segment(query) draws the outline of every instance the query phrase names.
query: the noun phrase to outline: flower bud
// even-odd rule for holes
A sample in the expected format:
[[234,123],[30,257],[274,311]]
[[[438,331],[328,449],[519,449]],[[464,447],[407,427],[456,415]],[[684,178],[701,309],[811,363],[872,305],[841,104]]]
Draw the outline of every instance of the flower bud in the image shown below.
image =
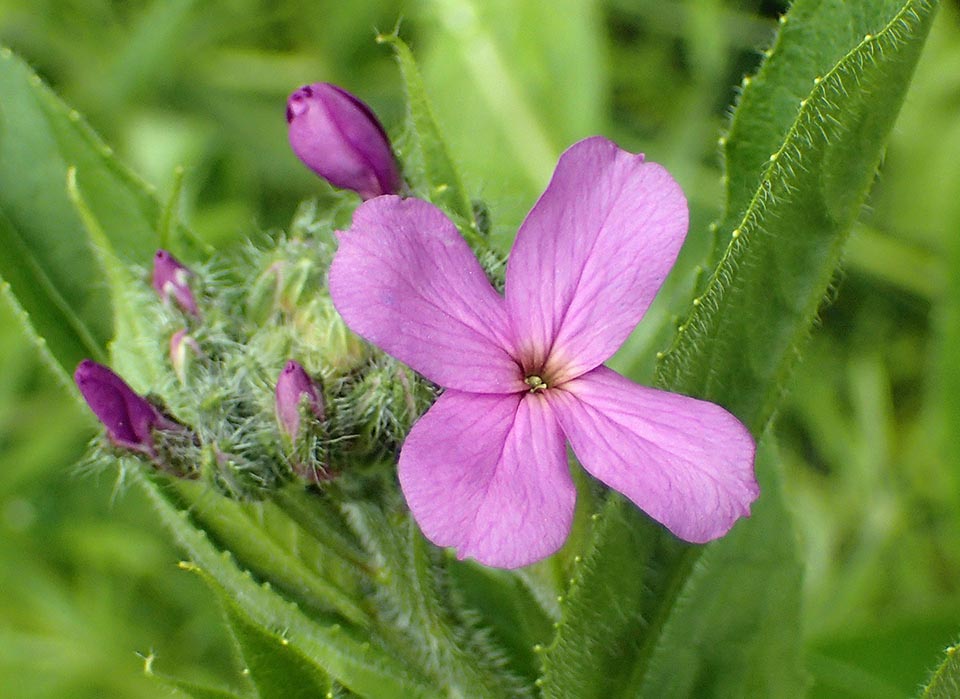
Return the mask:
[[192,336],[188,335],[186,329],[180,329],[170,337],[169,356],[171,364],[181,383],[185,383],[189,368],[195,358],[202,356],[202,351],[198,343]]
[[377,118],[367,105],[343,89],[328,83],[315,83],[300,88],[289,97],[286,113],[291,147],[297,156],[312,170],[335,186],[356,191],[364,200],[385,194],[396,194],[400,188],[400,178],[387,135]]
[[155,458],[157,454],[153,430],[183,430],[180,425],[163,416],[155,406],[132,390],[123,380],[110,369],[91,360],[87,359],[80,362],[74,374],[75,382],[88,405],[106,429],[108,437],[112,443],[121,448],[146,454]]
[[189,283],[192,272],[176,259],[170,252],[160,249],[155,253],[152,280],[152,286],[160,297],[166,302],[172,297],[183,311],[198,318],[200,313]]
[[300,431],[301,411],[301,403],[305,401],[309,410],[321,421],[324,416],[324,409],[322,399],[313,382],[303,367],[297,361],[291,360],[286,364],[277,381],[276,388],[276,413],[281,430],[291,439],[295,441]]

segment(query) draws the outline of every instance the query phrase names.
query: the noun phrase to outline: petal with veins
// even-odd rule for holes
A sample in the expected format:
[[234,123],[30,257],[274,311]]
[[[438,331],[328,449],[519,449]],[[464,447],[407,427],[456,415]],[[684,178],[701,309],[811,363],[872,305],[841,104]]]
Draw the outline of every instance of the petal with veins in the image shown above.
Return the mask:
[[716,404],[637,385],[606,367],[600,367],[548,393],[550,401],[579,461],[589,473],[621,493],[683,540],[701,544],[724,535],[740,517],[748,515],[751,502],[760,494],[753,470],[755,446],[749,431],[734,416]]
[[569,472],[564,438],[550,405],[540,394],[481,395],[447,391],[414,426],[402,448],[399,464],[400,484],[413,516],[426,536],[437,545],[455,547],[460,558],[471,557],[487,565],[510,568],[526,565],[554,553],[563,543],[571,528],[576,492]]
[[490,284],[475,257],[451,221],[440,210],[423,200],[384,196],[369,200],[356,210],[350,230],[339,234],[340,245],[329,273],[329,290],[336,308],[352,330],[433,381],[445,387],[480,393],[506,393],[525,389],[522,372],[513,357],[513,347],[504,301]]
[[626,152],[602,137],[593,137],[571,146],[561,157],[550,184],[522,224],[508,262],[506,276],[506,298],[515,334],[528,370],[540,369],[549,356],[544,372],[557,383],[573,378],[605,362],[620,346],[642,318],[675,261],[687,231],[688,215],[686,200],[679,186],[661,165],[644,162],[643,156]]

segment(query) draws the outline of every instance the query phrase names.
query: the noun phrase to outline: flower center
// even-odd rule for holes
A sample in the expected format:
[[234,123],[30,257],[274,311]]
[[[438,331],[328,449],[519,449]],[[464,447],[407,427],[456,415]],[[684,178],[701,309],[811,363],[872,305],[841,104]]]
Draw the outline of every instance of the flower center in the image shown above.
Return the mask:
[[529,375],[523,381],[530,387],[529,392],[534,393],[548,389],[548,385],[539,375]]

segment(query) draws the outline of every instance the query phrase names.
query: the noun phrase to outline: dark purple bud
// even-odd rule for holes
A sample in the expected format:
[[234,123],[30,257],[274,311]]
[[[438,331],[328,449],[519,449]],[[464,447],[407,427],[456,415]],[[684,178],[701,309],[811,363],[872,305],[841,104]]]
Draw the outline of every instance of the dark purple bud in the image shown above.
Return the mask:
[[278,422],[283,432],[291,439],[296,439],[300,431],[301,414],[300,410],[301,402],[306,401],[309,410],[321,421],[324,416],[324,408],[321,397],[315,385],[303,367],[297,361],[291,360],[286,364],[277,381],[276,388],[276,413]]
[[87,404],[106,428],[109,439],[119,447],[143,453],[155,457],[156,453],[153,430],[180,430],[180,426],[162,415],[153,405],[134,391],[112,370],[87,358],[79,364],[74,375],[75,381]]
[[172,297],[184,312],[199,318],[200,313],[188,281],[193,274],[169,252],[161,249],[155,253],[152,280],[152,286],[160,297],[166,301]]
[[343,89],[328,83],[315,83],[300,88],[289,97],[286,113],[291,147],[297,156],[312,170],[335,186],[356,191],[364,200],[385,194],[396,194],[400,189],[400,178],[387,135],[371,109],[364,103]]

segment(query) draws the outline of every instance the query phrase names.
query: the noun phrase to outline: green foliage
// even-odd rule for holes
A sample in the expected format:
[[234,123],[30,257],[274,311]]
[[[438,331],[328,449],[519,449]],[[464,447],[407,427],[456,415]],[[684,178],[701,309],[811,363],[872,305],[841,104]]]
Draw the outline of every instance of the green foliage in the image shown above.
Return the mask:
[[[611,497],[561,558],[517,574],[454,561],[426,544],[396,500],[391,473],[373,457],[390,456],[431,390],[370,359],[331,318],[330,304],[305,302],[322,282],[322,265],[288,238],[282,250],[223,256],[203,267],[207,302],[230,285],[224,269],[256,269],[244,299],[230,297],[221,304],[246,304],[241,331],[215,313],[196,329],[215,361],[193,367],[208,383],[183,382],[166,367],[163,340],[181,319],[159,308],[135,263],[145,266],[157,244],[192,246],[179,221],[181,174],[162,208],[145,186],[116,163],[98,138],[10,52],[0,53],[0,243],[16,254],[0,256],[1,291],[67,374],[81,356],[107,357],[140,390],[153,390],[191,421],[205,410],[239,414],[229,435],[201,428],[203,440],[251,447],[224,471],[214,451],[205,454],[224,491],[265,500],[227,499],[207,483],[173,483],[136,465],[121,472],[137,483],[223,608],[247,672],[244,696],[532,696],[565,697],[801,696],[809,683],[804,668],[799,559],[783,493],[780,457],[767,426],[835,271],[848,230],[864,200],[930,21],[934,2],[851,3],[797,0],[759,72],[746,82],[724,146],[727,206],[717,230],[716,269],[702,277],[695,300],[657,371],[659,385],[719,401],[741,416],[762,439],[757,471],[764,491],[750,519],[706,549],[680,544],[619,497]],[[408,91],[408,125],[401,148],[412,187],[452,212],[475,247],[490,246],[475,211],[489,212],[499,232],[526,210],[564,145],[599,128],[608,77],[620,88],[614,102],[658,113],[694,206],[694,224],[712,213],[712,178],[698,140],[717,126],[711,106],[735,47],[747,51],[767,27],[746,10],[731,11],[724,3],[611,3],[602,14],[592,2],[450,1],[425,3],[404,32],[432,28],[423,79],[406,45],[389,35]],[[287,456],[268,431],[272,365],[242,360],[246,340],[254,354],[304,351],[334,407],[365,397],[376,424],[361,419],[325,424],[344,436],[342,465],[349,465],[349,434],[387,445],[341,483],[306,489],[282,469],[260,472],[244,455],[266,453],[273,470]],[[256,132],[288,89],[274,84],[299,72],[267,55],[226,48],[196,62],[197,83],[213,90],[225,141],[286,174]],[[107,109],[136,99],[181,53],[166,51],[180,32],[197,31],[197,3],[153,3],[107,69],[112,78],[99,92]],[[635,16],[649,47],[666,35],[668,48],[646,48],[648,64],[603,62],[598,30],[602,18],[611,26]],[[854,366],[858,428],[894,421],[877,361]],[[791,406],[826,435],[846,429],[826,371]],[[642,70],[658,91],[686,78],[669,51],[678,40],[698,74],[654,108],[639,85]],[[308,31],[342,39],[370,26],[360,13],[338,12]],[[249,80],[266,86],[265,119],[234,113],[231,90],[243,92]],[[217,678],[164,679],[164,683],[199,697],[238,697]],[[845,686],[865,697],[891,688],[848,666]],[[864,470],[845,480],[835,508],[842,509],[859,486],[888,478]],[[808,665],[818,680],[845,670],[821,648]],[[944,386],[957,375],[950,365],[954,309],[944,315]],[[297,307],[296,332],[270,345],[257,330],[289,321]],[[882,270],[885,255],[863,242],[850,263]],[[938,284],[887,271],[886,277],[930,295]],[[318,246],[313,214],[290,231]],[[695,228],[681,271],[700,261]],[[946,692],[951,656],[930,685]],[[325,230],[350,216],[343,206],[322,223]],[[269,275],[273,262],[292,270],[282,283]],[[203,89],[194,88],[177,99],[203,104]],[[343,362],[332,368],[322,355],[332,345]],[[480,191],[493,206],[476,208],[468,193]],[[38,639],[10,635],[11,645],[26,649]],[[876,567],[853,568],[860,586]],[[292,21],[277,46],[301,31]],[[374,394],[383,382],[395,386],[396,394]],[[878,446],[862,460],[887,459]],[[230,399],[240,385],[252,401]],[[426,93],[439,89],[441,99],[432,107]],[[947,420],[942,440],[953,444]],[[448,150],[440,130],[454,136]],[[229,390],[214,390],[229,375]]]
[[630,687],[623,686],[624,667],[632,664],[651,622],[648,611],[651,580],[659,572],[650,569],[654,559],[655,536],[651,536],[653,528],[635,508],[626,506],[616,497],[617,504],[596,515],[595,544],[588,547],[583,559],[575,559],[575,572],[561,605],[563,613],[552,644],[543,654],[542,694],[546,699],[573,696],[585,698],[619,696]]
[[436,105],[436,112],[471,191],[480,192],[493,207],[495,223],[513,231],[548,180],[560,152],[570,144],[601,129],[606,86],[604,48],[597,32],[602,20],[597,4],[581,0],[558,0],[547,4],[517,0],[433,0],[421,4],[420,13],[431,29],[430,42],[416,49]]
[[441,135],[418,68],[410,50],[397,34],[379,36],[378,41],[388,43],[393,47],[402,73],[407,96],[409,123],[406,138],[409,142],[409,150],[400,146],[400,158],[410,163],[408,176],[415,179],[414,188],[424,191],[425,198],[448,211],[460,222],[469,241],[476,246],[481,244],[480,232],[474,217],[473,208],[456,167],[451,159],[444,139]]
[[750,520],[713,545],[706,547],[694,564],[653,649],[639,695],[647,697],[761,697],[789,699],[802,695],[809,682],[805,672],[800,641],[802,565],[797,553],[795,536],[788,511],[783,502],[778,452],[767,435],[760,442],[757,460],[758,476],[762,491],[768,494],[756,503]]
[[[679,330],[674,346],[664,354],[658,373],[661,385],[721,402],[759,435],[771,416],[802,340],[806,338],[838,263],[843,244],[874,177],[887,136],[900,107],[936,6],[930,2],[907,2],[892,16],[878,12],[872,24],[880,29],[865,35],[828,71],[807,76],[810,90],[788,110],[794,115],[785,137],[772,148],[760,172],[739,156],[728,162],[730,220],[735,222],[720,261]],[[738,109],[727,141],[735,154],[738,139],[757,139],[769,115],[784,109],[779,82],[766,83],[766,65]],[[800,33],[781,36],[768,64],[776,68],[775,55],[807,37]],[[802,23],[805,4],[799,1],[785,18],[784,27]],[[738,190],[748,186],[752,191],[746,210],[740,209]],[[831,48],[845,38],[831,35],[826,26],[821,42]],[[742,133],[738,123],[752,119],[754,124]]]
[[[269,667],[270,662],[263,659],[262,654],[277,655],[276,663],[295,663],[307,672],[302,659],[308,659],[311,672],[318,676],[317,665],[345,686],[362,695],[381,697],[428,697],[432,695],[423,680],[412,671],[354,629],[333,619],[309,616],[295,604],[276,594],[268,583],[257,583],[249,572],[239,569],[228,551],[219,551],[211,543],[205,532],[191,524],[189,511],[179,509],[166,487],[146,476],[136,475],[163,522],[192,561],[187,567],[197,566],[216,582],[218,595],[239,607],[228,608],[228,614],[242,615],[230,621],[242,621],[244,635],[258,628],[258,636],[247,640],[261,653],[259,667]],[[276,643],[266,645],[264,635],[275,638]],[[294,660],[278,656],[297,653]]]
[[286,697],[307,699],[327,696],[331,689],[330,680],[312,659],[307,658],[297,651],[288,648],[289,642],[282,632],[272,632],[253,620],[212,578],[201,569],[187,565],[187,569],[197,572],[217,595],[246,665],[245,670],[256,690],[256,695],[261,699],[282,699]]

